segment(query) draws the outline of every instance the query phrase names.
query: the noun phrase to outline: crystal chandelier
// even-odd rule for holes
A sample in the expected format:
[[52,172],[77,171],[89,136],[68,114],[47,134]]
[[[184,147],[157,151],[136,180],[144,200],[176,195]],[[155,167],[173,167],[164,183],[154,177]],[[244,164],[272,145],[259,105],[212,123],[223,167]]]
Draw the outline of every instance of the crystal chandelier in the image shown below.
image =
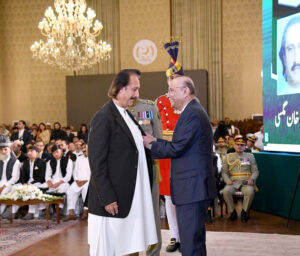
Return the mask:
[[103,27],[101,23],[97,19],[93,22],[96,15],[94,11],[88,7],[86,12],[86,0],[54,0],[54,4],[57,15],[57,17],[50,6],[45,12],[45,16],[38,26],[42,34],[46,38],[45,42],[42,40],[34,42],[31,47],[34,59],[38,59],[52,66],[56,66],[63,70],[70,71],[78,71],[85,68],[89,68],[93,65],[98,63],[103,60],[107,60],[110,56],[111,46],[102,40],[96,41]]

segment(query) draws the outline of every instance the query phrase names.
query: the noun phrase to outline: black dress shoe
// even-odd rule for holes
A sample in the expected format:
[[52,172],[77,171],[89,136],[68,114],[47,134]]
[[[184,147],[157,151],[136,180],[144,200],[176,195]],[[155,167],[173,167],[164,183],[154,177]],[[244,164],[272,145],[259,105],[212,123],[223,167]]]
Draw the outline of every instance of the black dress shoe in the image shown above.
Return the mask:
[[167,253],[168,252],[172,252],[176,251],[179,246],[180,248],[180,244],[178,241],[177,243],[175,238],[171,238],[170,241],[170,242],[166,248]]
[[228,219],[229,221],[233,221],[237,220],[237,213],[235,209],[231,214],[229,218]]
[[241,213],[241,222],[247,222],[248,220],[247,214],[246,211],[242,210]]
[[211,210],[208,210],[206,218],[206,223],[211,224],[213,222]]

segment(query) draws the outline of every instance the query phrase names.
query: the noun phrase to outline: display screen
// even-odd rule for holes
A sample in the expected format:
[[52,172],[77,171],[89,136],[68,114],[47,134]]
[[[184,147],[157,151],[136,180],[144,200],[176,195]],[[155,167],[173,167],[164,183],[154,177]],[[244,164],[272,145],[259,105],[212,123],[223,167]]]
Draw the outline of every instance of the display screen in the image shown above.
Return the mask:
[[272,151],[293,152],[300,152],[300,0],[263,0],[263,97],[264,133],[264,150]]

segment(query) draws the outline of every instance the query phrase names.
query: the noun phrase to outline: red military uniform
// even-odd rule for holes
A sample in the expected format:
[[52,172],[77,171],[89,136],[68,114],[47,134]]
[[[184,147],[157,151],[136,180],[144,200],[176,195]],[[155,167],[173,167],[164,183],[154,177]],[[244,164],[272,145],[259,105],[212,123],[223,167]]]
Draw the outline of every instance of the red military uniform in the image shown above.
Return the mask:
[[[158,97],[156,101],[157,106],[160,113],[164,139],[171,140],[174,129],[178,119],[180,115],[171,107],[171,104],[169,100],[166,95],[165,95]],[[170,159],[160,159],[159,162],[160,171],[162,179],[162,180],[159,185],[160,191],[160,195],[166,195],[170,196]]]

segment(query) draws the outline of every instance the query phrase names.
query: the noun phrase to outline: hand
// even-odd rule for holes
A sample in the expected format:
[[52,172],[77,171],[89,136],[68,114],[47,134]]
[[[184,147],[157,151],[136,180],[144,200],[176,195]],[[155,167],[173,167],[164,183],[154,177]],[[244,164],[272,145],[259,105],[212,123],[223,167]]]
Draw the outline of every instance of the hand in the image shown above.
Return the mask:
[[52,185],[54,186],[51,186],[55,189],[59,187],[62,183],[63,183],[65,182],[61,180],[61,181],[58,182]]
[[114,202],[110,204],[105,206],[105,210],[110,214],[114,216],[116,214],[118,214],[118,206],[117,202]]
[[80,186],[81,188],[82,184],[80,180],[76,180],[76,183],[79,188]]
[[145,137],[144,135],[143,138],[144,145],[146,148],[150,148],[150,144],[155,141],[157,141],[157,139],[149,134],[147,132]]
[[49,188],[52,188],[53,187],[53,183],[49,180],[48,182],[47,180],[47,184]]
[[0,186],[0,194],[1,194],[3,190],[4,190],[6,186],[4,184],[1,188]]
[[225,183],[228,185],[232,185],[234,183],[230,180]]
[[254,185],[254,181],[251,179],[250,179],[247,181],[248,185],[253,186]]

